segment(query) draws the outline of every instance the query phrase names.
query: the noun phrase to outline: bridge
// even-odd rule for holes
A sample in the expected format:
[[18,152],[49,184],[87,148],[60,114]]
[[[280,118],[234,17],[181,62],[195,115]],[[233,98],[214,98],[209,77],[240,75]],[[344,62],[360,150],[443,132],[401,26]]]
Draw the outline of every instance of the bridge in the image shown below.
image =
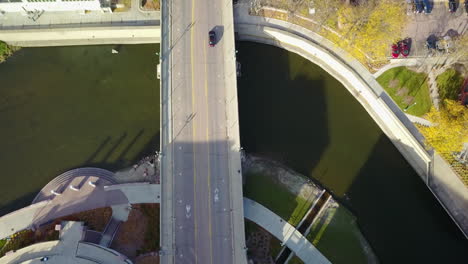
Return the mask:
[[[231,0],[214,1],[204,0],[175,0],[162,2],[161,73],[162,122],[161,127],[161,183],[162,187],[161,208],[161,263],[216,263],[237,264],[246,263],[246,257],[243,212],[242,187],[236,81],[233,11]],[[217,36],[213,48],[208,45],[208,34],[211,30],[215,31]]]

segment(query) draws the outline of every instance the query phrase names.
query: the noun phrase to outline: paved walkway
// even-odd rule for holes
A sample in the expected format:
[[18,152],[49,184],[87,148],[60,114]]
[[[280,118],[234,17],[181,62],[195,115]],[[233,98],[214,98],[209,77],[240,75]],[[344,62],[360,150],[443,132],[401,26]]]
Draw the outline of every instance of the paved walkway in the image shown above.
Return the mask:
[[52,12],[44,12],[38,19],[34,20],[30,19],[24,12],[15,13],[6,13],[0,16],[0,29],[18,29],[35,28],[70,27],[111,26],[124,26],[147,25],[159,25],[160,21],[160,11],[144,11],[139,8],[139,0],[132,0],[132,5],[129,11],[124,12],[104,13],[100,11],[91,11],[83,15],[82,11]]
[[0,259],[0,263],[16,264],[25,263],[44,263],[40,259],[45,256],[49,258],[46,263],[51,264],[97,264],[129,264],[133,263],[123,255],[111,249],[105,248],[91,243],[81,242],[84,236],[84,227],[82,222],[62,222],[62,229],[60,232],[60,240],[34,244],[30,246],[20,249],[5,256]]
[[298,231],[294,227],[271,211],[254,201],[244,197],[244,216],[245,218],[254,222],[269,232],[277,238],[290,249],[305,263],[312,263],[316,264],[327,263],[331,263]]
[[[96,187],[89,186],[88,181],[78,191],[67,188],[61,194],[51,199],[40,202],[13,212],[0,218],[0,239],[13,234],[18,231],[29,228],[35,227],[60,217],[76,213],[93,209],[118,205],[123,205],[143,203],[160,203],[160,186],[155,184],[141,183],[115,185],[107,187],[97,184]],[[80,181],[77,177],[73,183]]]
[[411,114],[406,114],[406,115],[411,122],[421,125],[429,127],[430,126],[432,126],[435,125],[428,120],[417,116],[409,115]]

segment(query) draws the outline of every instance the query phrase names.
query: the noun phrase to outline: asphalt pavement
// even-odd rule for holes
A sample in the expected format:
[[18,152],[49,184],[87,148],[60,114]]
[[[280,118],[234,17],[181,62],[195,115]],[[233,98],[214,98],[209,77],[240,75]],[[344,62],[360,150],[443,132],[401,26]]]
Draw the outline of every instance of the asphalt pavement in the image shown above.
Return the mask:
[[[231,148],[228,138],[227,123],[227,92],[225,82],[226,77],[224,72],[226,60],[223,37],[225,28],[222,9],[227,7],[225,1],[193,0],[175,0],[170,3],[172,24],[171,29],[171,62],[172,147],[173,205],[175,251],[173,259],[175,263],[219,263],[228,264],[234,262],[230,182],[230,170],[228,160],[228,152]],[[214,47],[209,47],[208,34],[213,29],[217,35]],[[231,59],[228,63],[234,63]]]

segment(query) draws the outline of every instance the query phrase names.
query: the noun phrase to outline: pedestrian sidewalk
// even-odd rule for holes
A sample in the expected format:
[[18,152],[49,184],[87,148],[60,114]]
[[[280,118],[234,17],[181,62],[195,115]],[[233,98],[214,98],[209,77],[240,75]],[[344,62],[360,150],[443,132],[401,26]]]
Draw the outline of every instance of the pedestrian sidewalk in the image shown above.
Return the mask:
[[331,262],[322,255],[302,234],[286,221],[265,207],[258,203],[245,197],[244,200],[244,216],[245,218],[254,222],[269,232],[282,242],[282,244],[287,246],[292,251],[305,263],[324,264],[331,264]]

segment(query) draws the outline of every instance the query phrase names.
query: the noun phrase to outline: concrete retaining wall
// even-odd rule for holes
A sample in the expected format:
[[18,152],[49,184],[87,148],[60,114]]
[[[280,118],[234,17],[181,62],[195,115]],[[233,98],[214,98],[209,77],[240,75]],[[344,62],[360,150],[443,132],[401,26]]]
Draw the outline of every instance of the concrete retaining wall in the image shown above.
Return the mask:
[[242,180],[242,173],[240,143],[239,118],[237,90],[237,79],[235,49],[234,26],[233,9],[231,0],[224,0],[225,6],[222,10],[222,14],[224,29],[223,39],[223,44],[225,58],[224,67],[224,83],[226,94],[226,117],[228,142],[229,146],[228,152],[229,182],[230,190],[232,229],[234,263],[239,264],[247,263],[245,237]]
[[161,34],[160,26],[154,25],[149,26],[102,27],[59,28],[7,30],[0,30],[0,40],[4,41],[11,45],[25,47],[61,46],[84,45],[124,44],[159,43]]

